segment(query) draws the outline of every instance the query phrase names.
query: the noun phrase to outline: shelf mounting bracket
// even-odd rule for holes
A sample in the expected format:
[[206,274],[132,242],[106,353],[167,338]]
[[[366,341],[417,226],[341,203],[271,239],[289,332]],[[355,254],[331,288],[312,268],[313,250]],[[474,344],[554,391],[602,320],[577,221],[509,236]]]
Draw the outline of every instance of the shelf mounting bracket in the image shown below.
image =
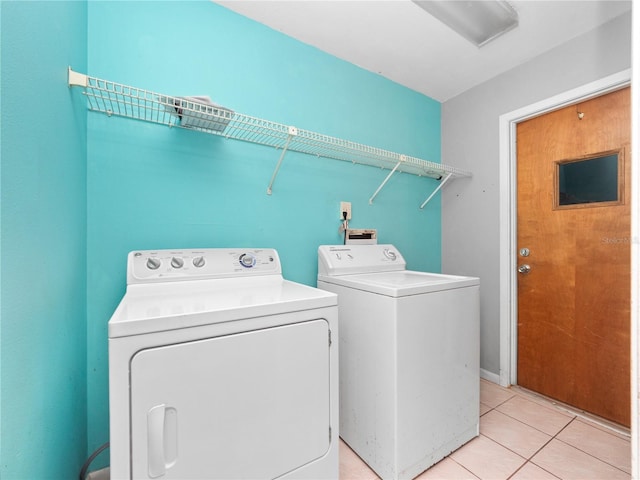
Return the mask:
[[269,184],[267,190],[267,194],[270,195],[272,194],[272,188],[279,170],[282,162],[287,151],[292,138],[298,134],[297,128],[289,125],[288,130],[288,136],[279,159],[273,173]]
[[369,200],[369,204],[372,205],[375,198],[384,186],[402,163],[406,159],[406,155],[400,155],[400,159],[381,184],[377,189]]
[[436,194],[447,182],[452,176],[454,174],[450,173],[441,181],[441,182],[431,194],[422,204],[419,209],[424,209],[425,206]]
[[76,72],[72,70],[70,66],[68,68],[68,87],[76,86],[87,87],[88,85],[88,79],[87,75]]

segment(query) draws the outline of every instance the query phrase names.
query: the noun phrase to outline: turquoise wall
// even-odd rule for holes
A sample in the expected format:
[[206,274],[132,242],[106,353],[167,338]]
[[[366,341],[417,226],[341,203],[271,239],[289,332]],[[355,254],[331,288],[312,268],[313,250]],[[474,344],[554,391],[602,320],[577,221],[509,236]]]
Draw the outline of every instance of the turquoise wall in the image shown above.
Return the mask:
[[134,249],[197,247],[270,246],[280,251],[286,278],[315,285],[317,245],[340,243],[338,211],[339,201],[352,201],[354,228],[378,228],[380,241],[398,245],[412,269],[440,271],[440,199],[436,198],[422,211],[417,207],[438,184],[434,180],[396,173],[370,206],[368,200],[388,172],[374,168],[288,153],[270,197],[265,191],[279,155],[276,150],[189,131],[90,113],[79,90],[66,88],[66,68],[172,95],[209,95],[215,101],[243,113],[435,161],[440,159],[440,103],[330,56],[207,1],[189,2],[25,2],[0,1],[1,56],[0,241],[0,477],[8,479],[75,478],[86,455],[108,440],[108,386],[107,321],[125,291],[125,254]]
[[[88,210],[87,269],[88,329],[87,345],[89,450],[108,440],[108,375],[107,322],[125,291],[126,253],[136,249],[249,246],[275,247],[280,253],[285,277],[314,286],[317,272],[317,245],[340,243],[338,210],[340,201],[352,201],[353,228],[377,228],[380,242],[393,243],[403,252],[411,269],[440,271],[440,201],[437,197],[422,211],[418,207],[437,185],[437,181],[404,174],[394,175],[371,206],[368,201],[388,171],[292,153],[286,155],[271,197],[265,193],[280,151],[200,133],[92,113],[88,115],[87,154]],[[88,71],[90,75],[170,95],[208,95],[217,103],[246,114],[434,161],[440,160],[440,103],[301,43],[207,1],[185,2],[88,2]]]
[[1,48],[0,228],[0,277],[0,383],[0,478],[8,480],[75,479],[86,456],[86,149],[86,109],[82,108],[78,96],[66,87],[67,65],[86,68],[86,44],[87,10],[85,2],[24,2],[2,1],[0,5]]

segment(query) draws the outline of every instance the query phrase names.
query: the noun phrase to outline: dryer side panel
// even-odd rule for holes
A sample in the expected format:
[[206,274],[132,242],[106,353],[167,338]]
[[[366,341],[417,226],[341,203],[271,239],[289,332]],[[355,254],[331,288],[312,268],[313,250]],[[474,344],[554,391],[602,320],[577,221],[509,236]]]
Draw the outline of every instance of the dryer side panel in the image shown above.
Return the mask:
[[330,397],[329,324],[323,318],[294,324],[143,350],[136,354],[131,361],[131,407],[132,477],[172,479],[207,478],[242,479],[251,478],[275,478],[320,458],[330,449]]

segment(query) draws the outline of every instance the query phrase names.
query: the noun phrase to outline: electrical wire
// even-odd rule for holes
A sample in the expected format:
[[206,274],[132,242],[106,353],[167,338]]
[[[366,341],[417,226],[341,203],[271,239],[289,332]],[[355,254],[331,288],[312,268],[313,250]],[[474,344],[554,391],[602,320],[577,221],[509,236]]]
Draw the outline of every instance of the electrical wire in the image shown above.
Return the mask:
[[87,459],[83,465],[79,475],[79,480],[85,480],[86,478],[88,469],[93,460],[104,450],[110,446],[109,442],[107,442],[101,446],[93,452],[91,456]]
[[339,230],[344,232],[343,244],[347,245],[346,244],[348,226],[347,213],[348,212],[344,211],[342,212],[343,216],[343,221]]

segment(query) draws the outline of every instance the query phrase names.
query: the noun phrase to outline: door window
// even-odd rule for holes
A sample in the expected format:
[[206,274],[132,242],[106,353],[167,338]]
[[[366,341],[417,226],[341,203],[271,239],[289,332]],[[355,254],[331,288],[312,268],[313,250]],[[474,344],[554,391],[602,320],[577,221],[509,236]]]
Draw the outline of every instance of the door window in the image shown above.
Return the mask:
[[594,157],[566,160],[556,162],[555,187],[555,208],[564,208],[621,204],[622,177],[619,173],[623,170],[620,166],[621,156],[618,152],[607,152]]

